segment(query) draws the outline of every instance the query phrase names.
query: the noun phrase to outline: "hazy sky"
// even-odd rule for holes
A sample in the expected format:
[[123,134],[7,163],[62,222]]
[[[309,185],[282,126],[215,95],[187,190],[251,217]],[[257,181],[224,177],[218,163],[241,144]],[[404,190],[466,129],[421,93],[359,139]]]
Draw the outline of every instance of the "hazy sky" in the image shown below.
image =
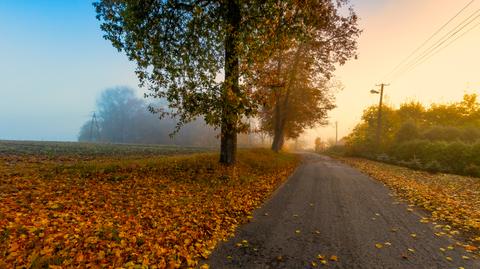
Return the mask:
[[[0,5],[0,139],[65,140],[76,140],[80,125],[88,119],[99,93],[105,88],[122,85],[138,88],[133,65],[107,41],[103,39],[91,2],[86,0],[22,0],[1,0]],[[465,0],[354,0],[353,4],[361,19],[361,27],[364,31],[359,41],[359,59],[348,63],[338,69],[337,78],[344,83],[345,89],[337,94],[338,108],[331,113],[332,122],[339,120],[340,135],[345,135],[359,119],[364,108],[379,101],[377,96],[368,92],[403,59],[469,1]],[[480,26],[420,66],[396,80],[386,90],[387,103],[395,105],[407,100],[418,100],[426,103],[459,100],[465,92],[480,92]],[[327,127],[309,133],[313,136],[320,135],[325,138],[334,136],[334,127]],[[465,14],[470,14],[480,8],[480,0],[476,0]],[[452,27],[459,23],[460,19],[452,22]]]
[[[339,137],[348,134],[359,120],[364,109],[369,105],[378,104],[378,95],[369,94],[371,89],[379,89],[374,85],[383,82],[392,84],[385,88],[385,99],[388,104],[396,106],[406,101],[417,100],[423,103],[460,101],[464,93],[480,93],[480,24],[480,18],[465,28],[466,30],[477,25],[474,29],[414,69],[395,80],[382,81],[383,77],[390,72],[443,25],[467,4],[472,0],[354,0],[354,6],[361,19],[360,24],[363,32],[359,40],[358,60],[349,62],[344,66],[338,68],[336,74],[338,79],[343,82],[345,89],[337,94],[337,108],[329,114],[331,122],[339,121]],[[465,11],[454,20],[440,33],[435,41],[454,28],[471,14],[480,9],[480,0],[475,0]],[[333,125],[309,132],[310,137],[319,136],[326,139],[335,137],[335,129]]]

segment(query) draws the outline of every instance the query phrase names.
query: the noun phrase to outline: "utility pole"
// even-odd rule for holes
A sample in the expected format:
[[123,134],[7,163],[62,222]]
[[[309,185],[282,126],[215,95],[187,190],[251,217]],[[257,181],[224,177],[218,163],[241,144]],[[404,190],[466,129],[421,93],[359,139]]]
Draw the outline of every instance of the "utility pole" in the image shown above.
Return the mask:
[[96,139],[94,140],[98,140],[99,133],[99,129],[98,122],[96,117],[96,113],[94,111],[93,113],[90,128],[90,137],[89,141],[92,142],[93,142],[93,129],[95,125],[96,131]]
[[338,121],[335,122],[336,134],[335,141],[335,145],[338,145]]
[[373,90],[369,91],[374,94],[380,94],[379,105],[378,109],[377,122],[376,137],[376,141],[377,149],[381,148],[380,147],[381,139],[381,128],[382,110],[383,94],[385,85],[386,86],[389,86],[389,84],[382,83],[378,85],[375,86],[380,86],[380,92]]

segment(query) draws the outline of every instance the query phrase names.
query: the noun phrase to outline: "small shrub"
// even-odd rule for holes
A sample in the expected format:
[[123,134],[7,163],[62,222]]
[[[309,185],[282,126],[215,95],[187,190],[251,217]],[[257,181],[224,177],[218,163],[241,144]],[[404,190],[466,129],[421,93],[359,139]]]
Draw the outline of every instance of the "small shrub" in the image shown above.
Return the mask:
[[424,166],[424,169],[429,172],[435,173],[443,171],[443,169],[439,162],[435,160],[427,162]]
[[420,161],[420,160],[415,158],[413,159],[412,159],[406,162],[406,166],[412,169],[419,170],[423,169],[423,165]]
[[475,164],[470,164],[465,167],[464,172],[467,175],[476,177],[480,177],[480,166],[479,166]]
[[392,162],[392,158],[388,155],[384,153],[382,154],[380,154],[376,156],[376,160],[381,162],[390,163]]

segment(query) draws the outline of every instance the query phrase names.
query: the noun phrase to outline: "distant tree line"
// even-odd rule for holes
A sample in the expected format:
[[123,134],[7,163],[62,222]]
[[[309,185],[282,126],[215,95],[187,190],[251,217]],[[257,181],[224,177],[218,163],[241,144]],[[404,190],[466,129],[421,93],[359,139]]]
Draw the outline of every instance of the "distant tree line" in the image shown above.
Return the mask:
[[381,125],[381,138],[380,145],[377,145],[375,137],[377,126],[377,115],[378,107],[374,106],[367,108],[364,112],[361,121],[346,139],[345,153],[349,155],[366,157],[419,169],[428,170],[434,172],[447,172],[467,175],[480,176],[480,105],[476,94],[466,94],[462,101],[445,104],[436,104],[426,107],[417,102],[404,103],[397,109],[387,106],[382,107],[383,114]]
[[[175,118],[164,118],[160,121],[157,115],[151,113],[148,108],[148,103],[143,99],[137,97],[133,89],[126,87],[109,88],[102,92],[96,104],[96,121],[88,120],[84,123],[80,129],[78,140],[84,142],[132,143],[139,144],[173,144],[177,145],[209,147],[218,146],[219,142],[218,137],[218,132],[213,128],[209,126],[201,119],[194,120],[187,124],[173,136],[170,136],[175,130],[177,122]],[[259,137],[254,135],[246,136],[240,137],[239,144],[245,146],[252,145],[255,143],[260,143]],[[157,102],[156,107],[162,107],[161,103]]]

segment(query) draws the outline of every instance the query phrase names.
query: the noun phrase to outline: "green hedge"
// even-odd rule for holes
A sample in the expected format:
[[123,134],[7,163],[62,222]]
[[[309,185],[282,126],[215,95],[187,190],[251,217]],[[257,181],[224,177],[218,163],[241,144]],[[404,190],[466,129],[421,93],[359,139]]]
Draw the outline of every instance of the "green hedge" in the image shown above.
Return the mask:
[[420,140],[411,140],[413,141],[404,142],[396,145],[391,148],[388,153],[391,162],[396,163],[418,169],[426,170],[434,172],[445,172],[475,176],[480,176],[480,143],[470,144],[458,141],[452,142]]

